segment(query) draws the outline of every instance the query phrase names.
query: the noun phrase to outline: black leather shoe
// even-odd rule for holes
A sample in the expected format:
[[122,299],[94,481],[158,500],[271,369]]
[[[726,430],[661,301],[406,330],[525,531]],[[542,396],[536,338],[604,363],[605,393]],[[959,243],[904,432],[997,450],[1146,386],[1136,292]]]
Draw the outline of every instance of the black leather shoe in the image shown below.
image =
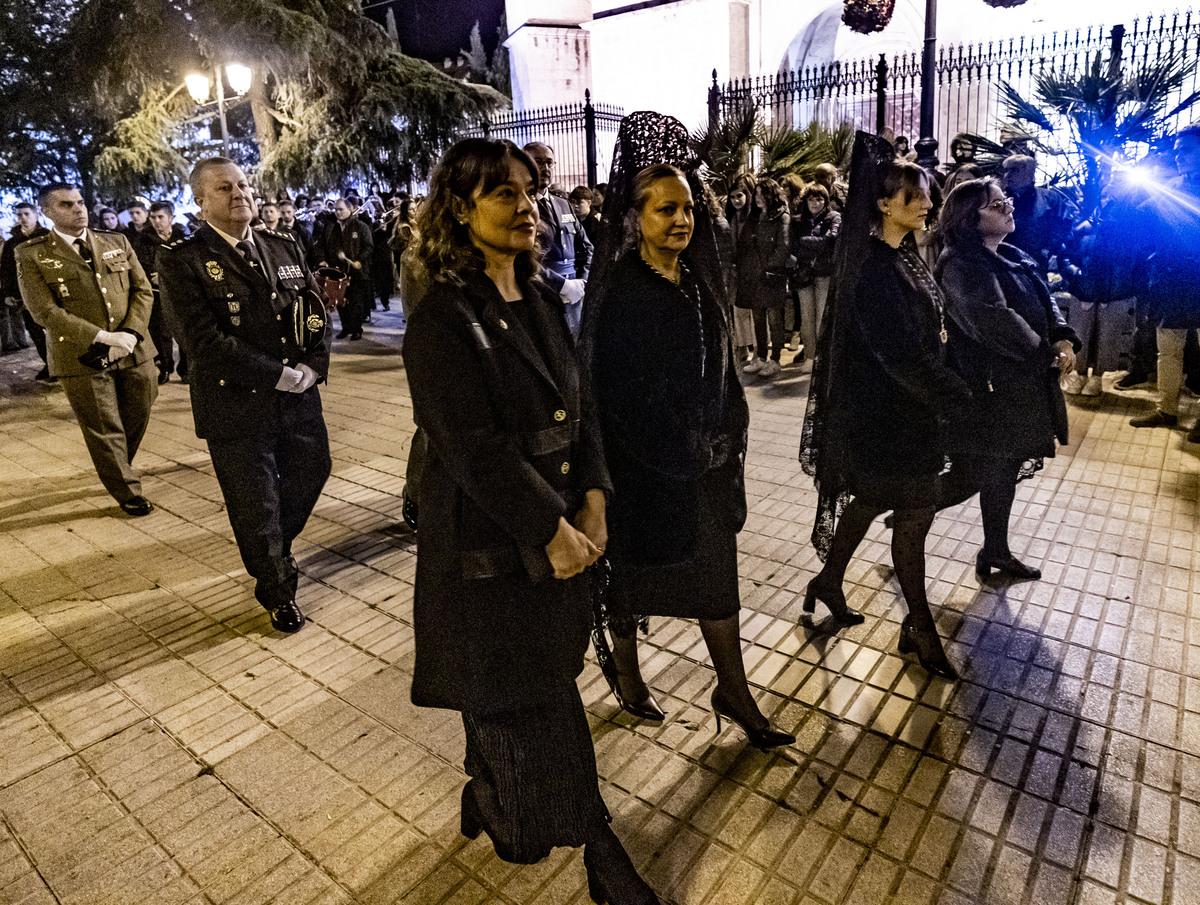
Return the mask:
[[989,577],[993,569],[1017,579],[1026,580],[1036,580],[1041,578],[1041,572],[1037,568],[1026,565],[1011,555],[1000,558],[987,557],[982,550],[977,556],[976,565],[976,573],[982,580]]
[[906,617],[902,623],[898,640],[898,649],[900,653],[915,653],[921,665],[927,672],[949,680],[955,680],[959,678],[958,672],[945,655],[936,627],[932,626],[924,630],[915,628],[910,617]]
[[349,336],[350,334],[348,330],[343,329],[336,334],[335,338],[339,339],[343,339]]
[[1200,443],[1200,421],[1188,433],[1186,439],[1188,443]]
[[1136,428],[1167,426],[1165,427],[1173,427],[1177,424],[1178,418],[1174,415],[1170,415],[1156,409],[1152,414],[1130,420],[1129,424]]
[[304,626],[306,619],[294,600],[288,600],[277,604],[272,608],[268,610],[273,627],[280,632],[293,633],[298,631]]
[[52,379],[49,373],[48,367],[42,367],[35,376],[35,379],[41,381],[51,381]]
[[364,337],[361,331],[357,331],[349,335],[348,339],[352,341],[360,340]]
[[[751,745],[763,751],[795,743],[795,736],[777,729],[768,719],[765,726],[753,726],[743,717],[735,714],[720,694],[719,686],[712,691],[711,704],[716,720],[717,733],[720,734],[722,718],[727,719],[739,726],[746,735]],[[756,710],[756,715],[761,719],[766,719]]]
[[1131,389],[1147,383],[1151,380],[1151,375],[1147,373],[1131,371],[1113,384],[1114,388],[1121,390]]
[[153,504],[143,496],[137,495],[119,504],[122,511],[131,516],[136,517],[148,515],[154,508]]
[[170,372],[164,371],[160,371],[158,377],[158,384],[161,385],[165,384],[169,381],[170,377]]

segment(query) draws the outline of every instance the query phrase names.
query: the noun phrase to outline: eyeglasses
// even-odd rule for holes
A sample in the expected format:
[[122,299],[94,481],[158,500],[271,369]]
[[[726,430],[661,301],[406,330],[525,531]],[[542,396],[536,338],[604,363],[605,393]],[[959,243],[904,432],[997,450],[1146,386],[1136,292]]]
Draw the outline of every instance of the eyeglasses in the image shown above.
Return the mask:
[[990,210],[998,212],[1012,212],[1015,206],[1013,200],[1007,197],[995,200],[984,206],[983,210]]

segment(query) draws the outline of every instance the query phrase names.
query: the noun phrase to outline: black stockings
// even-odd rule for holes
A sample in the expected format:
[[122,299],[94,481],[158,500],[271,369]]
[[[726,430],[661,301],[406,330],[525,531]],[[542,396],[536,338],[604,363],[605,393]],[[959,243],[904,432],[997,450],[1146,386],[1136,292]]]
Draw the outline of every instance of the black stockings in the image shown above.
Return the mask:
[[[933,625],[925,588],[925,543],[935,512],[932,507],[917,509],[895,509],[892,542],[892,560],[905,601],[915,627],[925,628]],[[886,510],[855,498],[846,507],[837,526],[828,558],[817,580],[823,586],[840,588],[850,561],[865,535],[872,521]]]
[[993,561],[1011,557],[1008,541],[1008,527],[1021,460],[963,455],[955,457],[951,471],[943,479],[938,510],[962,503],[978,491],[984,532],[983,556]]

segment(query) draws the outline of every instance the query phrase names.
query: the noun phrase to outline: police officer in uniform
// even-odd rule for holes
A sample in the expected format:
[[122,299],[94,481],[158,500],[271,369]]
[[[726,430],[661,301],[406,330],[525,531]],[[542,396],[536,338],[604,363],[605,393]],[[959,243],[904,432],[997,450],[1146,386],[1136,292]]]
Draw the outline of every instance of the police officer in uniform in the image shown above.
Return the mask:
[[167,316],[176,337],[181,337],[189,359],[190,392],[197,435],[206,440],[245,568],[257,581],[255,596],[268,611],[276,630],[297,632],[306,621],[295,600],[299,572],[290,549],[314,508],[331,470],[329,446],[317,384],[327,377],[329,352],[324,310],[307,307],[304,290],[315,288],[302,251],[291,236],[249,228],[256,213],[253,194],[243,171],[228,158],[210,157],[196,164],[189,180],[204,223],[191,237],[161,248],[158,257],[159,284]]
[[543,142],[530,142],[522,148],[533,160],[539,171],[538,201],[541,262],[546,269],[543,279],[559,294],[571,334],[578,338],[582,317],[582,298],[593,252],[593,246],[567,200],[549,193],[555,166],[554,150]]
[[55,226],[50,232],[22,243],[15,252],[20,293],[33,320],[45,329],[49,372],[60,379],[102,483],[127,515],[144,517],[154,506],[142,495],[141,482],[130,466],[145,432],[157,390],[154,346],[147,333],[152,304],[151,285],[124,234],[89,229],[86,203],[76,186],[61,183],[48,186],[40,195],[41,211]]

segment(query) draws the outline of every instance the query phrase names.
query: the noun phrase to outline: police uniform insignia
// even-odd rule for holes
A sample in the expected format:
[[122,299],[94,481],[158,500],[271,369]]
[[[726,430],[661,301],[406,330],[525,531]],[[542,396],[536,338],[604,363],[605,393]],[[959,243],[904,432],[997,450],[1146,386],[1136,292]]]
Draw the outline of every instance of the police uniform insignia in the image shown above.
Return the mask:
[[102,260],[105,261],[124,255],[124,249],[110,249],[102,253]]
[[241,320],[240,316],[231,316],[230,320],[232,325],[236,327],[236,326],[240,326]]
[[231,301],[227,303],[230,314],[240,314],[240,302],[235,301]]
[[324,321],[318,314],[310,314],[306,321],[306,326],[309,332],[315,333],[321,330],[324,325]]
[[303,277],[303,273],[301,269],[298,265],[280,265],[278,268],[278,278],[282,280],[291,279],[299,279]]
[[57,285],[60,299],[65,299],[70,297],[69,287],[65,283],[61,282]]
[[54,270],[58,270],[62,269],[63,265],[61,261],[51,258],[39,258],[38,263],[48,269]]
[[213,281],[222,281],[224,276],[223,268],[215,261],[210,261],[205,264],[208,274]]

